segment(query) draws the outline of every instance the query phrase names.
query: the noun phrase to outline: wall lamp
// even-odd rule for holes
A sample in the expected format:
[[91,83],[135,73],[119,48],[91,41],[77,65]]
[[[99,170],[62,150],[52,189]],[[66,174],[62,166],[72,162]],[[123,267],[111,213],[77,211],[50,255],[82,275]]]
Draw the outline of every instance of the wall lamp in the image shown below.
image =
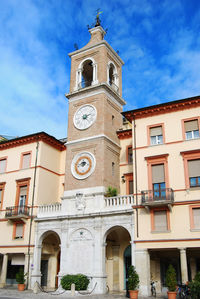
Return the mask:
[[125,183],[126,179],[125,181],[125,176],[123,175],[121,176],[122,182],[123,183]]

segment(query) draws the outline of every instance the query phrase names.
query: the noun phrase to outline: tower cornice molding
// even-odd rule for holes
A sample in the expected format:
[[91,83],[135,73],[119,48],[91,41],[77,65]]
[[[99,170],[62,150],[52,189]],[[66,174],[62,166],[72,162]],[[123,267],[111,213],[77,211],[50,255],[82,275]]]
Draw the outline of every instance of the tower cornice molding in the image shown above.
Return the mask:
[[80,49],[69,53],[68,56],[70,57],[78,55],[81,53],[86,52],[92,49],[97,48],[103,45],[105,45],[111,52],[115,57],[120,64],[123,65],[124,65],[124,62],[111,46],[109,45],[107,41],[103,40],[101,42],[95,43],[97,44],[87,46],[87,45]]
[[[80,89],[76,91],[70,92],[72,93],[65,94],[66,98],[68,98],[69,102],[71,102],[79,100],[85,98],[102,93],[103,92],[121,108],[126,104],[126,103],[122,97],[116,92],[106,83],[101,83],[96,85],[95,85]],[[97,91],[98,89],[98,93]]]
[[91,136],[86,138],[83,138],[71,141],[68,141],[65,145],[69,146],[70,145],[83,142],[90,141],[98,139],[106,139],[110,142],[116,146],[121,149],[121,146],[114,141],[104,134],[100,134],[100,135]]

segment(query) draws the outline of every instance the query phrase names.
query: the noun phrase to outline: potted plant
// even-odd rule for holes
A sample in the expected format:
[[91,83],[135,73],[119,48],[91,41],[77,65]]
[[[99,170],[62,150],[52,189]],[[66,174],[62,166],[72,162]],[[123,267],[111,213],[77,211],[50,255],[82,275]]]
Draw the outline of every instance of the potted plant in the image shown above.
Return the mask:
[[139,290],[138,292],[139,282],[139,276],[137,272],[136,271],[135,267],[132,265],[131,265],[128,270],[128,286],[129,294],[131,299],[136,299],[138,298],[138,294]]
[[191,280],[193,281],[189,283],[189,287],[191,294],[191,298],[196,299],[200,298],[200,272],[198,272],[195,276],[193,280]]
[[16,275],[16,280],[18,284],[18,290],[20,291],[24,291],[25,287],[25,276],[23,268],[20,268],[18,273]]
[[110,186],[109,185],[105,194],[106,197],[113,197],[117,196],[117,189],[113,187]]
[[168,290],[168,298],[171,299],[176,299],[176,295],[177,293],[176,291],[177,287],[176,272],[173,266],[170,264],[167,270],[166,275],[166,283]]

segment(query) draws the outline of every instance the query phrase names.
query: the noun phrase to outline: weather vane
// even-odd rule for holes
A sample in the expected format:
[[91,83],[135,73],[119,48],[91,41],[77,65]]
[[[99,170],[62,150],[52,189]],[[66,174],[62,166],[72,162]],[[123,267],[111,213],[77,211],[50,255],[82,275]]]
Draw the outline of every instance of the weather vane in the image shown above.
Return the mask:
[[101,9],[100,8],[96,10],[97,15],[96,16],[96,22],[95,27],[100,26],[101,25],[100,14],[103,12],[99,10]]
[[92,28],[92,27],[96,27],[101,26],[100,13],[101,15],[102,11],[100,11],[100,8],[96,10],[96,19],[95,17],[96,23],[92,24],[91,26],[87,25],[88,30]]

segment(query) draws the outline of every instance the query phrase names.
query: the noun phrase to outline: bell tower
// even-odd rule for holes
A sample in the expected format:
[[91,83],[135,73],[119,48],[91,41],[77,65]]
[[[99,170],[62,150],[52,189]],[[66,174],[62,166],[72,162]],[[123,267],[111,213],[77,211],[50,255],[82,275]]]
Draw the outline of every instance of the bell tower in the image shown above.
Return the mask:
[[116,187],[119,191],[119,159],[120,147],[118,138],[116,132],[122,125],[122,118],[121,114],[123,106],[125,102],[122,98],[122,70],[123,61],[108,43],[104,40],[105,32],[100,23],[99,15],[97,15],[95,27],[88,29],[91,37],[87,45],[69,54],[71,61],[70,92],[66,94],[69,104],[68,127],[67,154],[64,198],[68,198],[77,194],[104,194],[108,186]]

